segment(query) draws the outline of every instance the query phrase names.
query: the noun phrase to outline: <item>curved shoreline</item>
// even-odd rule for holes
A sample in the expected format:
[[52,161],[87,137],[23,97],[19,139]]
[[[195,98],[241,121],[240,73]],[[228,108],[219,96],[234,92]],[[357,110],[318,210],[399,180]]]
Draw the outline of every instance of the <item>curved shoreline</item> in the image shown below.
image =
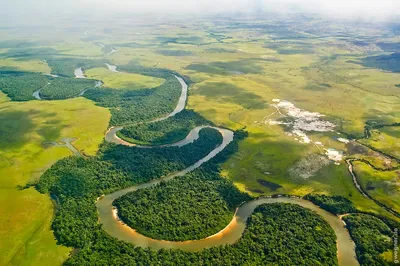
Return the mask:
[[[262,198],[243,203],[242,205],[238,207],[230,223],[222,230],[212,235],[200,240],[176,241],[172,241],[153,239],[142,235],[119,219],[118,215],[118,211],[113,205],[113,201],[129,193],[137,190],[151,187],[158,184],[163,181],[168,181],[178,176],[182,176],[194,170],[211,159],[224,149],[229,143],[233,141],[234,133],[230,130],[209,126],[199,126],[191,130],[185,139],[172,144],[168,144],[156,146],[142,146],[127,142],[118,137],[116,133],[121,130],[124,126],[116,126],[108,129],[105,135],[105,140],[117,144],[128,146],[135,146],[141,148],[157,148],[173,146],[181,147],[190,143],[199,138],[199,133],[202,128],[213,128],[219,131],[223,138],[223,142],[213,150],[206,156],[194,164],[178,172],[141,184],[132,186],[98,198],[97,197],[96,206],[99,216],[99,221],[106,232],[116,238],[144,248],[163,249],[169,249],[174,248],[189,251],[197,251],[207,248],[229,244],[233,244],[239,240],[245,230],[247,218],[251,215],[256,207],[261,204],[276,203],[293,203],[312,210],[324,218],[335,232],[337,239],[337,253],[339,265],[348,266],[359,265],[355,253],[355,244],[351,239],[349,233],[343,224],[341,219],[306,200],[294,197]],[[164,120],[175,115],[184,109],[187,99],[187,85],[182,78],[175,75],[182,87],[182,92],[177,105],[173,112],[163,117],[147,122],[151,123]],[[106,64],[110,71],[118,73],[115,66]]]
[[[339,265],[348,266],[359,265],[355,253],[355,245],[341,218],[334,215],[320,208],[309,201],[295,197],[261,198],[246,202],[237,208],[235,213],[230,223],[222,230],[208,237],[198,240],[176,241],[159,240],[146,237],[124,223],[118,217],[117,211],[112,205],[111,201],[111,212],[104,212],[103,197],[96,204],[100,214],[100,220],[105,231],[111,235],[119,239],[143,248],[162,249],[178,249],[186,251],[199,251],[206,248],[232,244],[236,243],[242,236],[246,228],[246,221],[252,214],[256,207],[262,204],[283,203],[295,204],[313,211],[327,222],[334,231],[337,238],[337,253]],[[104,216],[108,216],[106,223],[104,223]]]
[[75,69],[74,72],[75,78],[87,79],[86,78],[86,76],[84,75],[82,67]]
[[[40,95],[40,91],[52,83],[49,82],[45,87],[41,88],[33,93],[32,95],[35,99],[40,100],[59,100],[57,99],[50,99],[42,98]],[[66,98],[62,100],[76,98],[84,95],[86,91],[87,91],[92,88],[86,88],[80,92],[75,96],[74,96],[67,98]],[[101,87],[103,84],[103,82],[101,81],[96,81],[94,87],[95,88]]]
[[[183,146],[182,143],[185,143],[186,139],[180,141],[176,143],[155,146],[147,145],[139,145],[125,141],[117,136],[117,132],[123,129],[123,126],[114,126],[109,128],[105,134],[105,141],[126,146],[133,146],[143,148],[159,147],[178,146]],[[181,85],[182,88],[180,98],[179,96],[178,102],[175,108],[172,112],[165,116],[144,123],[153,123],[165,120],[176,115],[184,109],[186,105],[188,93],[188,87],[184,80],[180,77],[174,75]],[[116,66],[112,66],[106,63],[110,71],[116,72]],[[188,136],[191,134],[195,134],[196,128],[189,132]],[[131,124],[134,125],[136,124]]]

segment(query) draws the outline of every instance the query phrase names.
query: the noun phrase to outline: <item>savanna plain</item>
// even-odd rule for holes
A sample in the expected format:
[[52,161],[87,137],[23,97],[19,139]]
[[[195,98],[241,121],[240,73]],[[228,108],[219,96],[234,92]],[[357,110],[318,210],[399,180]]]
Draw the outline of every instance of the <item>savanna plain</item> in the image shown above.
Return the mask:
[[344,265],[394,265],[395,246],[394,235],[400,224],[400,23],[354,23],[323,19],[306,15],[289,17],[272,16],[267,19],[226,18],[153,20],[145,17],[121,17],[103,20],[77,19],[73,27],[61,20],[57,25],[38,27],[0,27],[0,207],[0,265]]

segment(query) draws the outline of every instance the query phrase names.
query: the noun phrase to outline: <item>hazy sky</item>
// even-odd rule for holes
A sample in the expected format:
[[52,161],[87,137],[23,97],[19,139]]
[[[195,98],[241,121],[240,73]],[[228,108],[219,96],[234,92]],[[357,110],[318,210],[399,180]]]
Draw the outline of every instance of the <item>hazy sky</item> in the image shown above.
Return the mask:
[[77,12],[77,10],[88,10],[98,9],[113,12],[119,11],[126,12],[147,12],[170,13],[174,12],[181,13],[192,13],[209,14],[221,12],[241,12],[278,11],[282,12],[295,11],[318,12],[327,15],[354,18],[387,18],[396,15],[400,15],[400,0],[68,0],[0,0],[1,8],[0,12],[8,15],[17,13],[22,14],[30,13],[33,14],[44,14],[51,11],[53,14],[69,12]]

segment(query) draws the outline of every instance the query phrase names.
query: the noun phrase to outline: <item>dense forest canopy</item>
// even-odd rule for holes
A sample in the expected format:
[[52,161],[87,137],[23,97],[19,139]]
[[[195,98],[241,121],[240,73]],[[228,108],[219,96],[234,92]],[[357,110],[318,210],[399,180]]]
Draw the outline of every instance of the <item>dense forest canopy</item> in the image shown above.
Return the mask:
[[251,199],[248,195],[242,193],[230,182],[220,177],[218,170],[211,167],[204,167],[182,177],[178,177],[170,182],[161,183],[155,187],[132,192],[117,199],[114,203],[118,210],[118,216],[131,227],[145,235],[157,239],[178,241],[200,239],[214,234],[223,229],[231,221],[236,208],[243,202]]
[[157,145],[169,143],[173,143],[185,138],[192,129],[197,126],[207,125],[211,123],[192,110],[183,110],[183,111],[168,119],[159,121],[152,123],[146,123],[125,127],[117,133],[118,136],[125,140],[130,142],[144,145],[148,144]]

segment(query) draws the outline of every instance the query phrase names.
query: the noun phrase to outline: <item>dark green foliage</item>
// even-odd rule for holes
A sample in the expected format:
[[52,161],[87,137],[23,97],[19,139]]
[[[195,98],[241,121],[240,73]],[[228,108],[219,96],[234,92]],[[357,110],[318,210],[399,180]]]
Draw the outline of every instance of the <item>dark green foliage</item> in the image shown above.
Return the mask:
[[[144,149],[111,144],[103,144],[101,148],[99,156],[91,158],[85,159],[74,157],[67,158],[59,161],[50,168],[41,178],[37,186],[38,190],[43,193],[51,193],[62,199],[65,197],[76,197],[99,196],[106,191],[113,190],[132,184],[142,183],[182,169],[194,163],[207,154],[216,146],[222,142],[222,137],[215,129],[204,129],[200,131],[200,138],[193,143],[187,145],[181,148],[176,147],[164,148]],[[68,190],[68,186],[79,187],[78,192],[74,189]],[[79,178],[84,179],[84,181],[78,181]],[[91,189],[83,189],[89,187]]]
[[36,46],[40,46],[42,44],[39,42],[35,41],[31,41],[13,40],[6,40],[0,42],[0,48],[24,48]]
[[37,59],[43,59],[43,58],[51,56],[56,55],[59,53],[56,49],[52,48],[40,48],[26,47],[22,47],[20,48],[13,48],[8,50],[7,52],[0,54],[0,56],[4,57],[13,58],[20,60]]
[[362,65],[366,67],[382,69],[383,70],[398,73],[400,72],[400,53],[396,52],[388,55],[384,55],[374,56],[367,57],[361,60],[356,62],[352,61],[352,63],[357,63]]
[[388,250],[393,248],[393,244],[392,240],[393,234],[389,227],[384,222],[373,216],[365,214],[358,214],[354,215],[350,215],[343,218],[352,238],[356,245],[356,250],[357,258],[361,266],[367,266],[374,265],[378,266],[394,265],[393,261],[386,261],[380,254]]
[[296,54],[310,54],[314,52],[313,47],[312,45],[307,43],[287,41],[282,41],[284,42],[278,42],[270,43],[265,46],[267,48],[276,50],[279,54],[289,55]]
[[[322,218],[310,211],[296,205],[274,203],[259,206],[247,222],[247,228],[240,240],[235,244],[207,249],[197,252],[186,252],[178,250],[162,250],[156,251],[147,249],[135,248],[128,244],[116,240],[94,226],[90,226],[94,232],[90,235],[82,232],[82,243],[88,243],[86,246],[65,262],[65,265],[239,265],[294,265],[298,266],[313,265],[337,265],[335,238],[334,232]],[[70,209],[77,208],[73,205]],[[90,220],[90,215],[85,216]]]
[[58,75],[64,77],[75,77],[74,70],[81,67],[83,70],[92,68],[105,67],[106,60],[96,60],[85,58],[58,57],[47,57],[46,60],[47,63],[52,70],[51,74]]
[[93,88],[95,87],[95,81],[88,79],[64,78],[56,78],[51,81],[49,85],[45,86],[40,92],[41,97],[44,99],[56,100],[59,99],[65,99],[78,96],[80,93],[86,89]]
[[336,215],[336,214],[340,214],[351,213],[357,212],[357,209],[353,206],[351,201],[348,199],[344,197],[340,196],[332,196],[312,194],[307,194],[304,198],[310,201],[319,206],[323,209],[328,211]]
[[[208,249],[198,252],[186,252],[179,250],[154,250],[138,248],[109,236],[101,227],[98,221],[97,211],[94,202],[98,196],[178,170],[202,157],[210,149],[210,145],[217,145],[213,130],[202,130],[200,139],[182,148],[146,149],[128,148],[109,144],[103,145],[98,157],[86,159],[75,157],[66,158],[53,165],[42,177],[36,187],[41,193],[51,193],[59,204],[52,227],[59,244],[77,248],[75,253],[66,261],[64,265],[243,265],[247,264],[264,265],[278,264],[283,265],[337,265],[335,241],[335,236],[331,228],[322,218],[310,211],[295,205],[285,204],[275,204],[260,206],[248,221],[246,230],[243,236],[236,244]],[[178,185],[187,188],[176,192],[181,200],[183,196],[192,203],[196,198],[201,200],[198,204],[203,203],[217,211],[224,205],[231,215],[235,206],[248,197],[242,194],[228,181],[220,178],[216,166],[228,158],[237,148],[238,137],[245,137],[245,131],[235,132],[235,140],[221,153],[193,173],[155,188],[162,196],[171,197],[171,204],[174,195],[168,195],[164,188],[174,190]],[[215,199],[219,200],[218,204],[214,202],[214,206],[210,206],[210,201]],[[163,205],[162,200],[156,204]],[[206,199],[207,194],[212,199]],[[207,214],[202,208],[203,215]],[[195,151],[192,155],[189,150]],[[179,154],[173,158],[173,154]],[[205,142],[200,141],[204,138]]]
[[145,145],[148,144],[156,145],[176,142],[185,138],[190,131],[192,129],[197,126],[210,124],[208,123],[209,122],[192,110],[183,110],[183,111],[168,119],[152,123],[146,123],[133,126],[125,127],[117,133],[119,137],[132,143],[136,143]]
[[204,50],[206,51],[204,52],[213,53],[236,53],[236,51],[235,50],[231,50],[222,48],[209,48]]
[[97,102],[101,106],[110,108],[112,115],[110,125],[120,125],[145,121],[150,121],[172,112],[176,105],[181,92],[181,86],[179,82],[174,76],[175,73],[167,70],[154,68],[147,68],[133,63],[119,67],[122,71],[161,78],[166,80],[163,84],[155,88],[139,90],[116,90],[104,88],[100,88],[95,90],[91,90],[85,93],[85,97]]
[[32,93],[46,86],[50,79],[49,77],[39,73],[34,73],[11,71],[0,71],[0,90],[7,94],[13,101],[26,101],[34,99]]
[[218,145],[222,143],[222,135],[214,129],[206,128],[200,131],[199,135],[199,139],[192,143],[179,148],[180,147],[155,148],[151,149],[133,148],[120,145],[115,146],[111,144],[104,145],[101,149],[101,159],[103,160],[112,162],[116,167],[135,176],[135,182],[146,182],[153,178],[159,177],[184,168],[192,164],[201,158],[205,157],[208,153]]
[[174,43],[181,44],[202,44],[200,43],[204,40],[200,37],[196,36],[190,36],[172,37],[167,37],[162,36],[155,38],[156,43],[157,42],[159,42],[162,44]]
[[192,64],[187,67],[187,69],[210,74],[222,75],[243,74],[259,74],[263,73],[263,69],[260,64],[265,60],[259,59],[243,59],[243,60],[223,62],[215,62],[207,64]]
[[119,217],[130,226],[139,232],[152,238],[158,239],[179,241],[196,239],[200,239],[214,234],[226,227],[231,220],[237,206],[241,203],[250,199],[248,195],[242,193],[230,182],[219,177],[219,171],[210,167],[204,167],[193,172],[165,183],[161,183],[155,187],[141,190],[130,193],[116,200],[114,203],[118,210]]
[[157,53],[161,54],[165,56],[189,56],[194,55],[193,53],[189,51],[179,50],[157,50]]

